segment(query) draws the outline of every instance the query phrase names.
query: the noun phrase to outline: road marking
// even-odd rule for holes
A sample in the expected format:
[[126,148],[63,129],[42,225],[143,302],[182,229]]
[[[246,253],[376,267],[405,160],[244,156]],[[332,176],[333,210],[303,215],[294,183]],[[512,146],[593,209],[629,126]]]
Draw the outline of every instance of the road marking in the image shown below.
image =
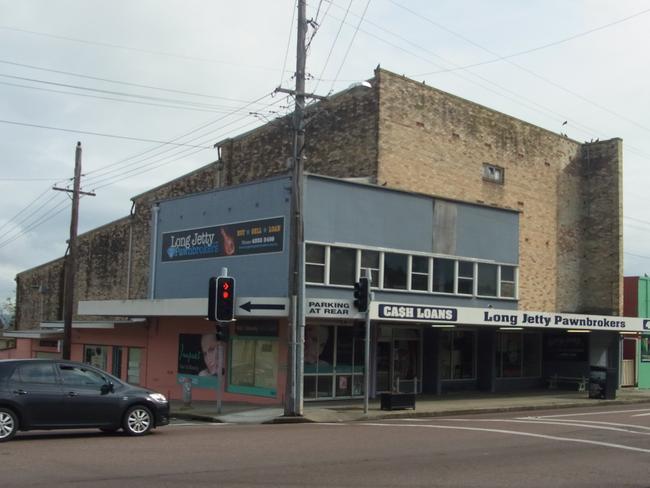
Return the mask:
[[650,454],[650,449],[646,449],[618,444],[596,441],[554,436],[527,432],[523,432],[499,429],[491,429],[475,427],[467,427],[443,425],[425,425],[393,424],[371,423],[360,423],[359,425],[365,426],[386,427],[413,427],[439,429],[454,430],[460,430],[495,433],[530,437],[563,442],[586,444],[645,453]]
[[[533,418],[522,418],[520,419],[436,419],[436,421],[455,422],[490,422],[513,423],[539,424],[548,425],[557,425],[581,427],[602,430],[606,430],[631,433],[642,435],[650,435],[650,432],[642,432],[621,428],[619,427],[637,427],[636,425],[618,424],[611,423],[612,426],[602,425],[593,425],[596,424],[609,424],[604,422],[594,422],[575,420],[577,421],[567,420],[546,420],[542,418],[537,419]],[[638,427],[643,429],[650,429],[645,427]],[[613,426],[618,425],[618,427]]]
[[623,414],[635,412],[649,412],[650,415],[650,409],[646,408],[644,409],[621,410],[619,411],[606,411],[579,413],[564,414],[550,415],[541,416],[538,418],[551,418],[566,417],[579,416],[598,415],[602,415],[623,413]]
[[[633,424],[628,424],[612,422],[595,421],[581,420],[559,419],[553,419],[554,422],[566,423],[575,422],[579,422],[582,424],[590,424],[607,425],[623,427],[627,427],[645,430],[650,430],[650,427],[637,425]],[[538,419],[541,420],[545,420],[545,417],[524,417],[520,420],[528,420],[526,419],[534,420]],[[650,414],[642,414],[640,415],[633,415],[632,417],[640,416],[645,415],[650,415]]]
[[646,413],[632,415],[632,417],[637,417],[650,416],[650,412]]
[[216,423],[218,422],[185,422],[183,423],[171,423],[166,426],[167,427],[178,426],[218,426],[231,425],[230,423],[224,422]]

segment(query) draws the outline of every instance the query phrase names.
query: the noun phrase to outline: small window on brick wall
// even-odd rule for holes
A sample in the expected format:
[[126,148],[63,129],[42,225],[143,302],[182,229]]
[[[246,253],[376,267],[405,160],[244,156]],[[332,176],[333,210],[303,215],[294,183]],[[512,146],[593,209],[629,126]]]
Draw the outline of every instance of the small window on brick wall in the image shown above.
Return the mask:
[[483,179],[489,181],[500,184],[504,184],[504,169],[501,167],[487,163],[483,163]]

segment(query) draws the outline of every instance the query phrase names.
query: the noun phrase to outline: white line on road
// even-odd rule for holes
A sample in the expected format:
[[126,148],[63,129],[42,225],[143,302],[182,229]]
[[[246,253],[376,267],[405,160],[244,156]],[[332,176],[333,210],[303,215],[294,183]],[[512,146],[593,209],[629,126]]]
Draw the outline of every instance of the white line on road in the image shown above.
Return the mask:
[[[650,430],[650,427],[632,424],[628,424],[612,422],[594,421],[583,420],[565,419],[552,419],[553,422],[567,423],[569,426],[571,422],[578,422],[582,424],[587,424],[608,425],[613,426],[634,428],[639,429],[646,430]],[[523,417],[519,420],[546,420],[546,417]],[[650,414],[641,414],[639,415],[632,415],[632,417],[642,416]]]
[[[650,435],[650,432],[640,432],[628,429],[631,428],[650,429],[650,428],[624,424],[618,424],[602,422],[595,422],[576,420],[546,420],[542,417],[538,418],[506,419],[436,419],[436,421],[461,422],[495,422],[518,423],[535,424],[568,426],[581,427],[593,429],[616,431],[642,435]],[[627,428],[620,428],[622,427],[629,427]]]
[[171,423],[164,427],[185,426],[220,426],[231,425],[230,423],[222,422],[218,423],[214,422],[186,422],[182,423]]
[[629,410],[609,411],[588,412],[578,413],[562,414],[552,415],[548,415],[537,417],[540,418],[550,418],[567,417],[578,416],[599,415],[616,414],[623,413],[623,414],[635,412],[649,412],[650,414],[650,409],[647,408],[643,409],[633,409]]
[[632,417],[637,417],[650,416],[650,412],[646,413],[632,415]]
[[373,423],[361,423],[360,426],[391,427],[413,427],[439,429],[452,430],[460,430],[495,433],[531,437],[549,440],[553,440],[563,442],[578,443],[594,445],[611,448],[645,453],[650,454],[650,449],[646,449],[618,444],[581,439],[553,436],[527,432],[523,432],[499,429],[491,429],[475,427],[467,427],[443,425],[401,424]]

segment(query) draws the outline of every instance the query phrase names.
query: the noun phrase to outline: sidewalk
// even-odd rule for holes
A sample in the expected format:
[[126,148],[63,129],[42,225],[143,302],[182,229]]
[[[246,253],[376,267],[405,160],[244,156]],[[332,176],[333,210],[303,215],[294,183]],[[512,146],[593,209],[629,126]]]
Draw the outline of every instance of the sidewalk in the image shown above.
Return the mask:
[[304,417],[283,417],[283,406],[271,407],[240,403],[223,403],[221,413],[217,412],[216,402],[195,401],[189,406],[185,406],[181,401],[171,400],[171,416],[184,419],[214,422],[243,423],[342,422],[398,418],[403,417],[425,417],[447,415],[460,415],[565,408],[572,408],[643,403],[650,403],[650,390],[626,389],[618,390],[616,400],[605,400],[589,399],[586,392],[574,392],[558,390],[547,390],[521,393],[491,394],[468,392],[440,396],[418,395],[416,402],[416,409],[386,411],[380,410],[379,399],[370,401],[367,416],[363,411],[363,400],[304,402]]

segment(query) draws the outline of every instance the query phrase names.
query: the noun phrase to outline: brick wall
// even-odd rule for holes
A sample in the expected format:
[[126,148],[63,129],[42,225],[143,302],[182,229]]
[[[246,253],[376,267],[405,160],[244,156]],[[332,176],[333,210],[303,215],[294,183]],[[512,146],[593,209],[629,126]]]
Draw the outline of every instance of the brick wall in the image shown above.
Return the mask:
[[[595,164],[592,154],[591,172],[584,165],[583,147],[580,143],[479,105],[383,70],[378,70],[379,104],[378,183],[439,196],[518,210],[520,215],[520,309],[547,311],[596,311],[597,303],[607,303],[606,310],[617,311],[620,298],[613,290],[620,281],[621,248],[616,232],[620,227],[621,216],[619,193],[610,189],[620,178],[620,158],[615,149],[616,142],[599,143],[610,151],[600,151],[598,174],[592,172]],[[483,162],[504,168],[505,180],[503,185],[484,180],[482,176]],[[590,202],[591,215],[588,219],[601,218],[604,229],[589,230],[584,204]]]
[[[455,199],[520,211],[520,309],[550,311],[618,313],[622,306],[621,173],[621,141],[617,139],[585,145],[514,118],[378,68],[370,88],[354,87],[306,109],[305,170],[335,177],[367,177],[381,185]],[[149,279],[152,206],[156,201],[209,190],[222,185],[233,185],[288,172],[291,149],[290,119],[286,117],[219,144],[220,160],[133,198],[134,208],[132,216],[82,235],[75,299],[140,299],[149,297]],[[62,259],[18,274],[17,317],[19,328],[33,327],[42,319],[61,319]],[[494,164],[505,169],[505,183],[501,185],[482,179],[482,163]],[[40,283],[44,283],[47,294],[38,293]]]

